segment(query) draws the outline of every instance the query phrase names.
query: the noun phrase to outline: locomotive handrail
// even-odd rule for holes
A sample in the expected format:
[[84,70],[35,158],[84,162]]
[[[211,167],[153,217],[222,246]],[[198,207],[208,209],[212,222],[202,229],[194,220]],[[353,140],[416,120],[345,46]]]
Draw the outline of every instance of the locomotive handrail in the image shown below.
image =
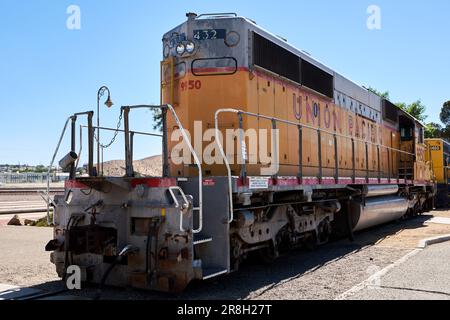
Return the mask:
[[[188,231],[184,229],[183,224],[183,211],[189,207],[189,202],[183,190],[178,186],[173,186],[169,188],[169,192],[175,204],[175,208],[181,209],[180,212],[180,231],[183,232]],[[183,206],[180,207],[179,201],[176,198],[174,191],[178,191],[181,195],[183,199],[184,203]]]
[[47,176],[47,190],[46,194],[47,198],[47,224],[49,225],[53,224],[50,221],[50,176],[52,168],[61,144],[66,132],[69,121],[73,118],[71,116],[67,118],[59,139],[48,169]]
[[223,148],[223,146],[219,138],[220,133],[218,125],[218,117],[220,113],[230,112],[231,113],[237,113],[238,111],[234,109],[220,109],[216,111],[215,116],[215,140],[218,146],[221,155],[224,161],[227,171],[229,194],[229,203],[230,211],[229,218],[228,222],[231,223],[234,219],[233,199],[232,196],[232,181],[231,168],[227,157]]
[[[297,123],[287,120],[258,114],[232,108],[225,108],[221,109],[218,109],[215,114],[215,140],[218,146],[220,154],[224,161],[227,171],[229,189],[230,213],[230,218],[229,222],[233,221],[232,185],[232,180],[231,167],[221,141],[219,138],[220,134],[219,125],[219,115],[222,113],[233,113],[238,115],[240,124],[239,126],[242,130],[242,115],[246,115],[258,118],[272,121],[273,127],[276,128],[275,122],[277,122],[295,126],[299,128],[301,137],[301,130],[304,128],[317,131],[320,140],[321,133],[329,134],[334,137],[335,141],[336,162],[335,166],[336,174],[336,181],[338,178],[338,174],[339,167],[337,159],[337,136],[352,141],[353,156],[354,158],[354,142],[364,143],[366,146],[366,166],[367,174],[366,179],[369,180],[368,151],[368,144],[377,147],[378,156],[379,158],[379,149],[381,148],[402,154],[413,156],[416,154],[369,141],[353,137],[351,137],[335,132],[310,126],[305,124]],[[319,174],[322,179],[321,151],[320,142],[319,145]],[[353,158],[353,172],[355,172],[355,161]],[[391,164],[389,164],[389,178],[391,175]],[[388,162],[391,163],[389,152],[388,153]],[[381,172],[380,163],[378,163],[379,165],[378,171]],[[246,142],[240,141],[241,144]],[[241,135],[241,141],[243,138],[241,133]],[[302,163],[298,166],[302,167]],[[382,179],[380,175],[378,179]]]
[[[140,135],[156,137],[160,137],[160,138],[164,135],[156,133],[148,133],[140,131],[135,131],[131,130],[128,132]],[[125,132],[125,130],[119,129],[110,128],[106,127],[101,127],[93,126],[93,129],[99,130],[103,130],[108,131],[115,132],[115,131],[123,133]],[[88,126],[83,125],[79,127],[85,128],[88,128]]]
[[195,19],[198,19],[204,17],[215,17],[213,16],[220,17],[232,16],[236,17],[238,16],[237,13],[231,12],[227,12],[225,13],[209,13],[201,14],[195,17]]
[[[50,202],[54,202],[50,198],[50,177],[52,168],[56,157],[59,151],[61,144],[66,132],[69,122],[72,121],[72,132],[71,147],[72,151],[75,151],[75,135],[76,121],[78,116],[85,115],[88,117],[88,121],[89,135],[91,137],[92,133],[92,123],[93,111],[83,112],[77,113],[67,118],[59,139],[48,169],[47,176],[47,188],[46,192],[47,200],[47,222],[49,225],[54,223],[50,221]],[[89,141],[89,169],[90,175],[92,172],[92,167],[93,163],[92,154],[92,139],[90,138]],[[71,179],[74,172],[74,166],[72,166],[71,173]],[[80,150],[82,148],[80,142]],[[80,155],[78,155],[78,161]]]
[[[197,229],[192,230],[193,233],[200,233],[203,229],[203,176],[201,163],[197,154],[191,143],[189,138],[185,130],[174,109],[169,103],[165,105],[146,105],[124,106],[123,105],[122,110],[141,109],[141,108],[154,109],[158,109],[165,110],[169,110],[173,116],[175,120],[183,138],[193,157],[195,162],[198,169],[198,184],[199,192],[198,207],[195,207],[192,209],[199,212],[199,225]],[[164,135],[167,139],[167,132],[164,132]],[[129,163],[129,157],[125,157],[128,159],[127,163]],[[127,142],[128,136],[126,139],[126,144]],[[163,123],[164,127],[166,125]],[[127,131],[127,128],[124,129]]]
[[323,129],[310,126],[305,124],[297,123],[287,120],[271,117],[249,112],[244,111],[231,108],[221,109],[217,110],[216,115],[219,113],[229,112],[230,113],[243,114],[259,118],[278,122],[296,126],[296,127],[300,126],[304,128],[322,132],[331,135],[336,135],[337,137],[341,137],[347,139],[352,139],[355,141],[365,143],[376,146],[382,147],[393,151],[397,151],[401,153],[414,156],[415,154],[404,151],[376,143],[357,138],[350,137],[342,134]]

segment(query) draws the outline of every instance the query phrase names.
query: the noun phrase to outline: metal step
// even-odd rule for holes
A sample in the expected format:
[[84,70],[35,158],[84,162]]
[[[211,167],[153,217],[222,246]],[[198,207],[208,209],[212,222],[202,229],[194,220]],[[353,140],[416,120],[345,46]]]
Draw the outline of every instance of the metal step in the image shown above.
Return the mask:
[[198,245],[207,243],[212,242],[213,238],[211,237],[199,234],[198,235],[194,235],[194,245]]
[[206,267],[204,268],[203,269],[203,280],[205,280],[220,276],[221,275],[228,273],[228,270],[220,267]]

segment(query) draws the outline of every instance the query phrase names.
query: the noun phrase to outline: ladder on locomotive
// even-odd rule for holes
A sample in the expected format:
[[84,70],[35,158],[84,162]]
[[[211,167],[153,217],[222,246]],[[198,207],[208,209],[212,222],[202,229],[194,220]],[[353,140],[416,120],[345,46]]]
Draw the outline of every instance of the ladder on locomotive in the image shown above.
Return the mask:
[[[197,179],[188,179],[185,181],[179,181],[179,187],[175,189],[178,193],[179,201],[183,201],[188,197],[192,198],[193,205],[192,212],[197,214],[196,219],[198,224],[197,228],[193,230],[194,238],[193,242],[195,259],[197,264],[201,264],[202,270],[202,278],[205,280],[230,272],[229,253],[229,223],[228,218],[225,225],[218,216],[229,213],[228,200],[224,202],[216,200],[218,194],[216,188],[223,188],[223,183],[213,187],[208,187],[208,193],[215,190],[215,194],[211,194],[207,197],[203,198],[203,186],[202,167],[198,157],[190,142],[189,138],[174,109],[170,104],[163,106],[171,112],[176,122],[181,134],[189,149],[198,171],[198,175]],[[161,63],[160,67],[161,77],[161,89],[166,88],[169,92],[169,97],[163,97],[163,90],[161,90],[161,102],[168,99],[172,105],[175,101],[175,70],[174,59],[171,58]],[[167,139],[167,118],[164,116],[162,120],[163,124],[165,150],[168,152]],[[165,159],[165,167],[168,168],[168,157],[166,154]],[[185,231],[182,225],[182,221],[180,221],[180,231]],[[173,193],[174,189],[171,194],[175,201],[177,196]],[[225,194],[229,194],[228,190],[220,190]],[[222,251],[222,255],[216,254]],[[205,208],[206,215],[203,214]],[[181,211],[179,216],[182,217]]]
[[[201,266],[202,272],[202,278],[205,280],[228,273],[230,269],[229,245],[228,198],[221,195],[227,194],[227,178],[215,178],[215,184],[201,189],[197,187],[199,181],[203,181],[196,177],[194,178],[182,179],[179,183],[181,189],[192,197],[193,207],[198,209],[199,205],[199,193],[203,194],[202,208],[204,214],[200,215],[198,210],[194,211],[194,222],[193,238],[194,264]],[[201,229],[194,227],[201,225]]]
[[[168,163],[167,127],[165,111],[170,111],[193,158],[198,171],[198,176],[193,178],[178,179],[178,187],[168,188],[176,206],[180,209],[180,232],[186,231],[183,225],[183,212],[189,204],[187,199],[191,198],[194,217],[193,223],[197,224],[192,228],[193,238],[194,264],[201,266],[202,272],[202,279],[207,280],[230,272],[229,247],[229,201],[228,197],[218,197],[217,195],[229,193],[228,179],[224,178],[217,178],[216,183],[205,190],[201,163],[197,154],[193,147],[185,130],[174,109],[171,105],[160,106],[163,108],[163,140],[165,153],[164,157],[165,167],[167,167]],[[183,206],[178,205],[181,201],[186,205]],[[169,175],[165,169],[165,175]]]
[[[414,167],[415,161],[414,157],[409,156],[406,154],[401,153],[400,155],[398,171],[398,179],[403,179],[407,181],[415,180],[414,179]],[[411,150],[401,150],[411,153],[415,152],[414,151],[412,147]]]

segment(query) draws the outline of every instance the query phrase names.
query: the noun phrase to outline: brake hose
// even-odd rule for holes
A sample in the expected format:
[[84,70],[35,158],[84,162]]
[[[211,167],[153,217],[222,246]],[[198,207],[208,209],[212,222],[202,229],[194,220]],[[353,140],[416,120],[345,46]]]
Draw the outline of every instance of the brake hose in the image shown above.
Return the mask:
[[113,262],[108,268],[104,274],[101,280],[96,297],[95,296],[94,300],[99,300],[101,297],[102,292],[104,284],[105,284],[107,279],[111,272],[115,267],[123,258],[124,257],[132,253],[135,253],[139,251],[139,248],[136,247],[131,245],[127,245],[119,254]]

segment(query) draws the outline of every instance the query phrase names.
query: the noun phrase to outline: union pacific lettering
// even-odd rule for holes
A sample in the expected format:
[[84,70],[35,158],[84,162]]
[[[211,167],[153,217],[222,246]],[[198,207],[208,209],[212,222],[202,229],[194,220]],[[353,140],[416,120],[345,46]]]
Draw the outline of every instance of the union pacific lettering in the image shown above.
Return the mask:
[[297,96],[297,94],[293,94],[293,106],[292,111],[295,119],[300,120],[304,119],[307,125],[321,127],[323,123],[325,129],[343,134],[345,133],[343,130],[341,119],[343,118],[342,115],[346,115],[348,119],[348,135],[375,143],[377,142],[378,131],[378,126],[376,122],[370,120],[354,114],[347,114],[348,112],[335,105],[330,105],[329,103],[317,101],[309,96]]

